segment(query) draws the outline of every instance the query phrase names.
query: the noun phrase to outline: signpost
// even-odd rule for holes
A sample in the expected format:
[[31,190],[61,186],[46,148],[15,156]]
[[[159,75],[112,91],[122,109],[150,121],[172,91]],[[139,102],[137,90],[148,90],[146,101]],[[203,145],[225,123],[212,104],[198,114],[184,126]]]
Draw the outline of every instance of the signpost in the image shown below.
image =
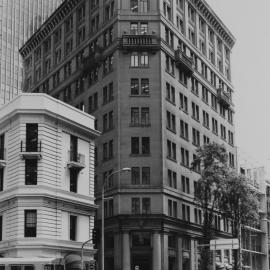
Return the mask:
[[210,244],[204,245],[198,245],[198,247],[209,246],[211,251],[212,249],[213,251],[213,270],[216,270],[216,250],[234,249],[239,249],[239,239],[235,238],[228,238],[230,239],[222,238],[218,238],[220,239],[210,240]]

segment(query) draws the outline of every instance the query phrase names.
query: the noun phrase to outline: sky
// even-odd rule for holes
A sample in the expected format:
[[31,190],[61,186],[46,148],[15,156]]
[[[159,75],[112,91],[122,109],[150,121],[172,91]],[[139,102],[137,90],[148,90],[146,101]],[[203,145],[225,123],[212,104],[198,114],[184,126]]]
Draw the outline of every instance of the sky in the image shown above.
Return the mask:
[[232,61],[232,82],[234,86],[234,91],[233,101],[235,105],[235,119],[236,143],[239,155],[254,167],[264,165],[269,171],[270,165],[270,66],[270,15],[269,17],[270,4],[270,0],[261,0],[257,1],[251,0],[206,0],[215,12],[229,29],[236,39],[236,42],[233,48],[231,57]]

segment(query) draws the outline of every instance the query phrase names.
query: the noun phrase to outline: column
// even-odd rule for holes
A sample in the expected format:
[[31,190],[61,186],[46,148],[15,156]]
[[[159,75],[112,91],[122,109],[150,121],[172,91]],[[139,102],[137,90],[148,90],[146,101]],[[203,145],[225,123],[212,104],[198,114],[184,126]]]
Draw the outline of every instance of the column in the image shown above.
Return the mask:
[[195,262],[196,260],[195,251],[196,253],[195,246],[195,240],[191,239],[191,247],[190,251],[191,251],[190,253],[190,257],[191,269],[195,269],[196,265],[197,262]]
[[163,270],[168,270],[168,262],[169,264],[168,260],[169,258],[168,249],[168,235],[169,234],[165,233],[163,235]]
[[123,270],[131,270],[130,259],[130,243],[129,234],[128,232],[124,232],[122,235],[122,260]]
[[183,264],[183,257],[182,252],[183,254],[182,247],[182,238],[180,237],[178,237],[177,244],[177,268],[178,270],[182,270]]
[[161,270],[161,237],[159,232],[154,232],[153,235],[153,264],[152,262],[153,268],[151,269],[156,270]]
[[122,267],[121,262],[121,234],[117,233],[115,233],[114,236],[114,269],[117,270],[121,270],[121,265]]

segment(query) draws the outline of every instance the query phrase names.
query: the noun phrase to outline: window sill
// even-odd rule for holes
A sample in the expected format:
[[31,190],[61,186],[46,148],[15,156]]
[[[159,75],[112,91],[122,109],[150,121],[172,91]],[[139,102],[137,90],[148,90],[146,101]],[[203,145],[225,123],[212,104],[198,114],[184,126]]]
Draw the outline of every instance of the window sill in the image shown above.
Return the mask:
[[218,133],[214,131],[212,131],[213,134],[217,136],[218,136]]
[[208,101],[202,98],[202,101],[207,105],[209,105]]
[[193,142],[192,141],[192,145],[196,146],[194,147],[199,147],[200,145],[201,144],[197,144]]
[[115,98],[111,98],[111,99],[107,101],[103,101],[102,106],[103,104],[103,106],[108,104],[112,102],[114,99]]
[[173,105],[176,106],[175,102],[172,101],[166,97],[166,100]]
[[129,66],[129,68],[141,69],[145,69],[143,68],[148,69],[151,67],[148,65],[146,66]]
[[181,162],[180,165],[190,170],[190,167],[188,165],[184,164]]
[[170,70],[165,69],[166,73],[167,73],[174,78],[175,78],[175,75],[169,71]]
[[130,154],[130,157],[149,157],[152,155],[150,154]]
[[184,139],[185,141],[189,142],[189,139],[188,138],[181,135],[180,134],[180,138]]
[[133,127],[150,127],[151,126],[150,122],[149,124],[140,124],[142,123],[134,124],[130,123],[130,125],[128,126]]
[[188,115],[188,111],[183,108],[179,107],[179,109],[187,115]]
[[207,125],[203,123],[203,127],[209,130],[210,130],[209,125]]
[[177,160],[169,156],[167,156],[167,160],[168,159],[176,163],[177,161]]
[[195,90],[191,90],[191,94],[192,92],[195,96],[199,97],[199,93],[194,91]]
[[167,129],[168,130],[173,133],[176,134],[176,130],[174,130],[168,127],[166,127]]
[[200,120],[195,118],[194,116],[190,117],[197,122],[200,123]]
[[150,94],[146,95],[141,95],[143,94],[138,95],[134,95],[130,94],[130,97],[150,97]]

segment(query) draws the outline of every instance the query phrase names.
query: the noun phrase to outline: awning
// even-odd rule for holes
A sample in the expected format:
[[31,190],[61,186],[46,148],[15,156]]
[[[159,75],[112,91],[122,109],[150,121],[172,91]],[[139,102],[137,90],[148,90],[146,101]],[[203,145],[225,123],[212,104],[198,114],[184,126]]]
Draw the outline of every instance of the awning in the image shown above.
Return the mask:
[[0,258],[0,264],[32,264],[36,263],[51,264],[56,264],[60,263],[61,259],[59,258],[55,258],[39,257],[25,258],[21,258],[15,257],[17,258]]

